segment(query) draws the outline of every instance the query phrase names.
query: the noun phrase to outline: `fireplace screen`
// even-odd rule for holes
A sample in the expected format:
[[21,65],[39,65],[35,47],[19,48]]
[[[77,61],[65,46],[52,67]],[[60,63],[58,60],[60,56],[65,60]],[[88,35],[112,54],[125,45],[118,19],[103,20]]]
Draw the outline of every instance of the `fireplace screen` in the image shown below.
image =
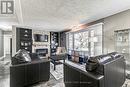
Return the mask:
[[47,53],[48,55],[48,49],[36,49],[36,53],[41,57],[46,56]]

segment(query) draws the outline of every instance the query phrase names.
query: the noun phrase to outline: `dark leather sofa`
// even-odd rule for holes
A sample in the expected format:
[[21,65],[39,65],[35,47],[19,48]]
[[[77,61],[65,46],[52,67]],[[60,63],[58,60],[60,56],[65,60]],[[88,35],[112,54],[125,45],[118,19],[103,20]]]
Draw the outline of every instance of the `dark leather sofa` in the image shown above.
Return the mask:
[[[65,87],[120,87],[124,84],[125,80],[125,60],[123,56],[115,52],[113,53],[111,53],[106,55],[102,55],[94,57],[92,59],[90,58],[87,62],[86,67],[85,69],[85,65],[83,68],[83,65],[81,66],[78,64],[71,61],[66,60],[64,64],[64,79]],[[97,65],[95,65],[96,61],[97,63]],[[94,64],[92,64],[93,62]]]
[[50,61],[47,59],[39,59],[37,55],[38,54],[31,54],[30,56],[32,60],[30,61],[32,62],[26,62],[18,64],[19,61],[15,58],[12,57],[12,66],[10,66],[10,87],[23,87],[31,85],[35,83],[41,82],[44,81],[48,81],[50,77]]

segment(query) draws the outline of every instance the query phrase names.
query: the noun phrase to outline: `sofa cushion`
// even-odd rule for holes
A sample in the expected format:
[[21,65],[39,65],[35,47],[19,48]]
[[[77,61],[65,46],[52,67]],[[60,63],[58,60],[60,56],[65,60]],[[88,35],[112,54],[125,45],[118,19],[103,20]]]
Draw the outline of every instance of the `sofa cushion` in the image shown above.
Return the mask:
[[99,65],[102,65],[108,63],[117,58],[120,58],[121,56],[122,55],[116,52],[111,52],[113,53],[104,54],[106,55],[101,55],[93,57],[91,57],[87,60],[86,65],[86,70],[91,71],[95,70]]
[[114,59],[119,58],[122,56],[120,53],[116,52],[113,52],[108,54],[109,55]]
[[12,57],[12,63],[13,65],[18,64],[24,63],[31,62],[31,58],[27,51],[22,49],[21,49],[14,55],[16,56]]
[[71,60],[78,63],[79,61],[79,52],[75,51],[72,51],[72,59]]
[[96,57],[91,57],[87,60],[86,65],[86,70],[89,71],[94,71],[99,65],[99,63]]

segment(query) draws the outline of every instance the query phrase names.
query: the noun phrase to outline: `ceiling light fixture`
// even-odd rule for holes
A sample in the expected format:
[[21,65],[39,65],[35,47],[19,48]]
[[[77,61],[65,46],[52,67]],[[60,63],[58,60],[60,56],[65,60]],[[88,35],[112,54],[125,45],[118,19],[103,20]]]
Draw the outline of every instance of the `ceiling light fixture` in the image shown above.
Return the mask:
[[71,28],[70,28],[72,32],[81,30],[82,29],[84,28],[82,26],[85,24],[80,24],[76,25],[71,26]]

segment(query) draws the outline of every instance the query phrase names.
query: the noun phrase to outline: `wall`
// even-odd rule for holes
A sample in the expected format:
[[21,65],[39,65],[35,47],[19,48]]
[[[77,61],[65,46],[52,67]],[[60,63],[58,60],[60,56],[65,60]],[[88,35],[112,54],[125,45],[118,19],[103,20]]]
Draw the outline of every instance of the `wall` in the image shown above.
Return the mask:
[[91,25],[96,24],[102,22],[104,23],[103,28],[103,52],[104,54],[115,51],[115,46],[114,35],[114,31],[117,30],[127,29],[130,28],[130,10],[126,10],[126,11],[121,12],[117,14],[104,18],[103,18],[99,20],[97,20],[93,22],[86,24],[84,25],[87,27]]
[[4,56],[4,49],[3,46],[4,48],[3,39],[3,32],[0,28],[0,57]]
[[16,26],[12,26],[12,55],[13,57],[16,53]]
[[117,30],[126,29],[130,28],[130,10],[128,10],[114,15],[112,16],[110,16],[106,18],[104,18],[104,53],[115,51],[114,35],[114,31]]
[[6,35],[12,35],[12,31],[3,31],[3,34]]
[[6,56],[6,54],[10,54],[11,52],[11,46],[10,48],[11,44],[10,40],[12,37],[12,31],[3,31],[4,39],[3,44],[4,42],[4,56]]
[[66,32],[60,32],[60,38],[59,36],[60,42],[60,46],[62,47],[66,47]]

